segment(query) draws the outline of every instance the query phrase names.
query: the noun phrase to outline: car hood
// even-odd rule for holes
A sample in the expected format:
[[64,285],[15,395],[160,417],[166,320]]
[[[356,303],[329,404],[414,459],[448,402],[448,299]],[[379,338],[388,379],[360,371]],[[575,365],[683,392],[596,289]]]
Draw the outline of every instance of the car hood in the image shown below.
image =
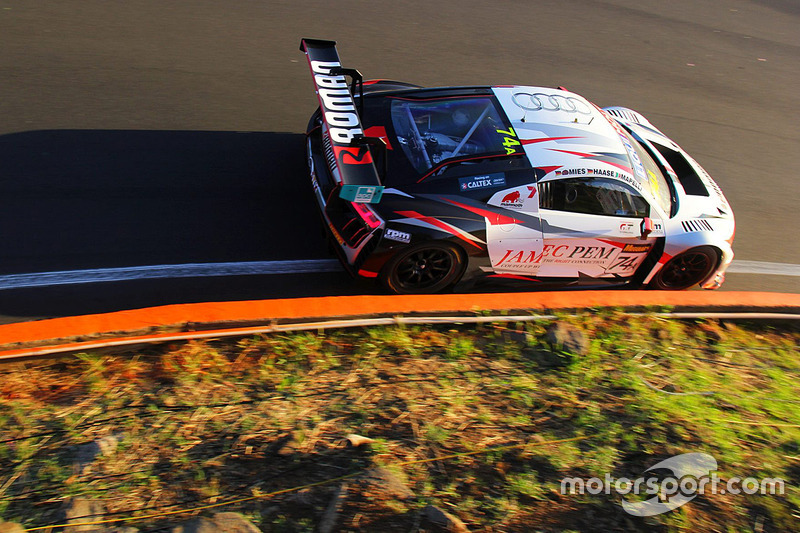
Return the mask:
[[516,132],[532,165],[545,171],[544,180],[569,175],[602,176],[617,179],[635,186],[646,178],[642,166],[626,138],[620,125],[604,111],[579,95],[564,90],[529,86],[494,87],[493,91]]
[[[700,186],[698,191],[696,185],[687,191],[683,185],[677,189],[681,207],[679,213],[680,217],[694,217],[701,216],[708,217],[733,218],[732,208],[719,186],[706,170],[675,142],[664,134],[643,116],[635,111],[621,107],[610,107],[603,110],[621,122],[637,137],[647,143],[654,143],[669,148],[682,156],[694,172],[699,180]],[[661,161],[666,167],[671,164],[667,161]],[[676,181],[680,181],[676,174]]]

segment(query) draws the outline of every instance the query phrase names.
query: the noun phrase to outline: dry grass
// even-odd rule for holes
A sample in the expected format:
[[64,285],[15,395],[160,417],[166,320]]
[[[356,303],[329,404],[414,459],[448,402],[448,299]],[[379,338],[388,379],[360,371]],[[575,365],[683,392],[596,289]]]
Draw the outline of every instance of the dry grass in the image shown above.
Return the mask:
[[[762,523],[765,531],[797,527],[798,438],[797,419],[798,333],[790,328],[721,325],[713,322],[686,323],[650,318],[635,319],[612,313],[571,318],[591,339],[590,353],[583,357],[552,351],[543,341],[545,324],[431,328],[390,328],[265,336],[225,342],[190,342],[130,353],[88,354],[73,359],[21,364],[0,368],[0,517],[34,527],[58,522],[63,499],[77,495],[104,500],[110,518],[131,517],[231,501],[360,472],[344,481],[272,497],[253,498],[225,509],[243,512],[265,531],[313,531],[338,486],[345,484],[336,526],[344,530],[411,531],[421,527],[418,510],[432,503],[460,517],[471,529],[491,531],[562,530],[740,530]],[[787,479],[786,496],[704,497],[671,513],[645,519],[625,515],[615,496],[560,495],[560,480],[566,476],[638,475],[663,457],[702,450],[717,457],[722,475],[768,475]],[[92,461],[85,461],[86,446],[113,435],[119,443]],[[483,452],[495,447],[585,436],[588,440]],[[158,530],[182,519],[174,516],[131,522],[133,526]],[[372,444],[354,448],[343,437],[352,433],[372,438]],[[444,455],[479,451],[483,453],[446,460],[428,460]],[[713,395],[668,396],[665,392],[712,391]],[[373,480],[376,467],[385,474]]]

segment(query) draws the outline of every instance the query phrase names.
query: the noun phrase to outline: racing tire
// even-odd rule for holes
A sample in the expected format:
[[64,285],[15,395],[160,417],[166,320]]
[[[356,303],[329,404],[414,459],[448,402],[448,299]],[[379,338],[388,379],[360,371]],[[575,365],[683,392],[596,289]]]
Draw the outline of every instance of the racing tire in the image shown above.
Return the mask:
[[396,294],[421,294],[441,292],[453,286],[462,276],[466,265],[465,254],[458,248],[449,244],[437,242],[426,242],[403,250],[391,258],[382,271],[381,282],[390,291]]
[[719,261],[719,255],[715,248],[708,246],[701,246],[682,253],[672,258],[662,267],[649,284],[651,288],[662,290],[682,290],[687,289],[704,281],[715,269]]

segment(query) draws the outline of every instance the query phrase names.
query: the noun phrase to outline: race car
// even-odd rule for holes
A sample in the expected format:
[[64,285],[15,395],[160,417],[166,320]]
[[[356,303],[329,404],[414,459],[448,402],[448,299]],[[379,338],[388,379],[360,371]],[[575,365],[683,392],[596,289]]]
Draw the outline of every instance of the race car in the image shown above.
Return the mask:
[[406,294],[470,290],[483,282],[525,284],[530,288],[618,287],[682,290],[699,284],[706,289],[718,288],[733,257],[734,219],[731,207],[717,184],[697,162],[639,113],[623,107],[601,108],[567,89],[514,85],[424,88],[409,83],[385,80],[364,81],[359,71],[342,67],[334,41],[302,39],[300,49],[306,54],[319,104],[307,127],[307,157],[312,186],[326,230],[345,268],[356,277],[377,278],[390,292]]

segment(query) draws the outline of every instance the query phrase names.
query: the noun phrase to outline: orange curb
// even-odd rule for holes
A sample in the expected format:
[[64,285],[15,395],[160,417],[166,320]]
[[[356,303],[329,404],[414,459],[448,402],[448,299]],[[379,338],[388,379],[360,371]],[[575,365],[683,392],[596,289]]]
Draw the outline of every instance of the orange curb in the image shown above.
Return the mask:
[[800,294],[753,292],[658,291],[575,291],[571,292],[551,292],[395,296],[351,296],[181,304],[108,313],[0,325],[0,345],[42,342],[107,334],[125,335],[135,331],[190,324],[208,324],[253,322],[358,316],[399,315],[415,313],[430,314],[460,311],[496,311],[518,309],[538,310],[569,309],[592,307],[624,307],[671,306],[684,308],[741,309],[800,309]]

